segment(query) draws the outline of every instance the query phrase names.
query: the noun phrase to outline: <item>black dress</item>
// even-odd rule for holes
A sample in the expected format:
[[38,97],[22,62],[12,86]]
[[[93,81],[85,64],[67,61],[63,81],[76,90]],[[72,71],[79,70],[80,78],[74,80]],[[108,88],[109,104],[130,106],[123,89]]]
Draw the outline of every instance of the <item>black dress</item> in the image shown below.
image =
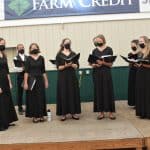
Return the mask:
[[[129,65],[129,70],[128,85],[128,105],[131,106],[135,106],[135,86],[136,82],[135,84],[136,80],[136,77],[137,67],[136,67],[132,64]],[[137,54],[135,54],[129,53],[128,56],[128,58],[133,59],[137,59]]]
[[[137,69],[136,82],[136,115],[141,117],[144,118],[149,118],[150,120],[150,68],[141,67]],[[150,61],[150,56],[144,59],[149,59]]]
[[[103,66],[97,68],[93,68],[93,74],[94,92],[94,112],[115,112],[114,94],[113,90],[113,86],[111,72],[111,68],[107,66],[103,65]],[[106,47],[102,52],[97,49],[97,48],[93,50],[92,54],[100,57],[106,55],[113,55],[113,53],[112,48],[108,47]]]
[[[56,114],[60,116],[60,115],[73,114],[79,114],[81,113],[80,98],[79,87],[78,80],[76,76],[76,72],[74,68],[70,67],[63,70],[58,70],[57,88],[57,110]],[[58,53],[56,57],[57,65],[57,69],[60,66],[65,64],[64,58],[63,60],[62,57],[67,58],[69,58],[76,54],[73,52],[71,52],[69,56],[67,56],[60,52],[61,53]],[[78,65],[78,62],[75,63]]]
[[14,106],[12,99],[9,83],[8,77],[9,71],[7,61],[7,60],[3,55],[3,58],[0,58],[0,87],[2,90],[3,91],[1,95],[0,93],[0,128],[2,128],[6,129],[10,126],[8,125],[13,122],[18,120],[16,112]]
[[25,66],[25,72],[28,73],[29,77],[34,77],[36,78],[36,82],[34,87],[33,88],[31,92],[31,90],[27,90],[26,93],[26,117],[32,117],[39,118],[45,116],[46,116],[46,98],[45,87],[43,74],[45,73],[45,65],[44,58],[41,56],[36,60],[29,56],[26,61]]

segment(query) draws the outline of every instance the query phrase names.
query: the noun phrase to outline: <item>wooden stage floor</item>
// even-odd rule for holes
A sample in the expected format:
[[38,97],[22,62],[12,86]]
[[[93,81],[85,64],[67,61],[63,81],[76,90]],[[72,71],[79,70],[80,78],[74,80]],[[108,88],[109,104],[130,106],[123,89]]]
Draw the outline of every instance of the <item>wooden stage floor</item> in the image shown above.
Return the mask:
[[0,150],[60,150],[90,150],[107,149],[130,148],[136,148],[137,150],[141,150],[143,146],[147,146],[149,150],[150,150],[150,120],[146,120],[140,119],[135,116],[135,110],[127,106],[127,101],[116,101],[116,114],[117,120],[111,120],[107,117],[102,120],[96,120],[97,114],[92,112],[93,110],[93,103],[82,103],[82,113],[79,121],[69,119],[64,122],[59,121],[59,118],[55,115],[55,111],[56,105],[48,105],[48,108],[51,108],[52,112],[52,121],[43,123],[33,124],[31,119],[26,118],[23,116],[19,116],[19,120],[14,127],[10,127],[6,132],[0,132]]

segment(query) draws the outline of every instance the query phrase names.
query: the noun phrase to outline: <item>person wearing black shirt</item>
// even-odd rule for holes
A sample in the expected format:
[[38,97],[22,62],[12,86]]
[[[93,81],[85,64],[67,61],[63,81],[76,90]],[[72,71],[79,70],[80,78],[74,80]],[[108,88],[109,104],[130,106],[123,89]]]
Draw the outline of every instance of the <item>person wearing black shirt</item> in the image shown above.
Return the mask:
[[[112,63],[105,62],[104,60],[97,60],[97,62],[95,63],[90,64],[93,68],[93,74],[94,92],[94,112],[98,112],[99,114],[97,118],[99,120],[104,118],[105,116],[104,112],[109,112],[109,118],[113,120],[117,118],[113,115],[113,112],[115,112],[115,104],[114,99],[113,84],[112,80],[111,71]],[[103,35],[99,35],[93,39],[94,44],[96,48],[92,51],[92,55],[94,55],[98,57],[100,57],[108,55],[113,55],[113,51],[111,47],[106,46],[106,41],[104,36]]]
[[15,68],[14,68],[17,73],[17,99],[18,107],[18,111],[20,115],[23,115],[24,111],[23,106],[22,108],[23,100],[23,85],[22,87],[24,76],[24,68],[25,62],[27,58],[27,56],[25,54],[24,45],[22,44],[18,44],[16,48],[17,50],[17,55],[18,56],[14,57]]
[[76,76],[76,70],[79,66],[79,65],[78,61],[74,62],[66,63],[65,59],[71,58],[72,56],[77,55],[71,49],[71,40],[67,38],[63,40],[60,47],[60,51],[58,53],[56,57],[56,62],[58,71],[57,88],[57,112],[56,112],[58,116],[62,116],[61,121],[65,121],[67,119],[67,115],[71,113],[72,119],[79,120],[79,115],[81,112],[80,100],[80,96],[78,80]]
[[138,58],[142,59],[147,60],[149,61],[149,63],[144,63],[136,64],[138,68],[137,67],[136,80],[136,89],[135,93],[136,97],[135,96],[136,102],[136,115],[142,118],[145,118],[150,119],[150,89],[149,91],[150,82],[150,45],[149,40],[147,36],[141,36],[139,39],[140,54],[139,52],[138,57]]
[[[135,89],[136,75],[137,67],[133,64],[135,63],[130,63],[129,66],[129,70],[128,85],[128,105],[131,106],[135,106],[135,100],[136,102],[135,97]],[[131,43],[131,49],[132,51],[128,54],[128,58],[131,59],[135,59],[136,61],[138,54],[138,40],[132,40]]]
[[0,131],[2,131],[6,130],[10,126],[12,122],[14,122],[18,120],[17,116],[12,99],[11,92],[12,85],[9,73],[8,63],[7,62],[7,58],[4,51],[5,51],[5,40],[2,38],[0,38]]
[[46,97],[45,88],[48,88],[48,81],[45,69],[45,61],[44,57],[39,54],[40,52],[39,46],[35,43],[32,43],[29,48],[29,52],[30,54],[27,59],[25,63],[25,67],[24,84],[24,88],[26,91],[26,117],[33,118],[33,123],[43,122],[45,120],[44,117],[45,116],[47,115],[46,106]]

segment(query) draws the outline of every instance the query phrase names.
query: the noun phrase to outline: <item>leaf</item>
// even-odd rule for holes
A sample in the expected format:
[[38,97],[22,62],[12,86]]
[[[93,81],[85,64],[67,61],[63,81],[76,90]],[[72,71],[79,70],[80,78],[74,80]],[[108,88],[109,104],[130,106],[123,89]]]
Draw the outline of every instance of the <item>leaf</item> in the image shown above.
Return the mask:
[[9,8],[13,10],[18,16],[21,16],[30,6],[30,4],[28,0],[11,0],[11,1],[8,6],[9,6]]

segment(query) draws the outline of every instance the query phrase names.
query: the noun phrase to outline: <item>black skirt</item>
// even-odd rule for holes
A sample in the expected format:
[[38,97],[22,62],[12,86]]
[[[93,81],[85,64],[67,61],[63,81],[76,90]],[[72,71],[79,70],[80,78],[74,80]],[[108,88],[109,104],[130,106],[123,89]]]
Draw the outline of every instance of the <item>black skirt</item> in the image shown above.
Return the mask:
[[58,115],[75,114],[79,114],[81,113],[80,98],[79,87],[78,82],[75,71],[73,68],[69,68],[62,71],[58,71],[57,91],[57,110],[56,114]]
[[109,67],[101,66],[103,67],[95,68],[93,71],[93,75],[94,91],[94,112],[115,112],[115,106],[114,99],[113,86],[111,73],[111,69]]
[[135,106],[135,91],[136,77],[137,68],[135,67],[131,67],[129,71],[128,84],[128,105],[131,106]]
[[1,87],[3,91],[2,95],[1,93],[0,96],[0,127],[8,128],[10,123],[14,122],[18,120],[16,112],[14,106],[12,99],[11,91],[10,91],[8,78],[7,75],[0,75],[0,79]]
[[142,67],[138,69],[136,77],[136,115],[141,117],[144,118],[149,118],[150,120],[150,69],[148,68],[144,68]]
[[39,118],[47,115],[46,106],[46,100],[45,89],[44,80],[43,76],[36,76],[35,79],[36,77],[36,82],[34,87],[32,91],[31,90],[27,90],[26,93],[26,117],[31,117],[29,118],[34,117]]

